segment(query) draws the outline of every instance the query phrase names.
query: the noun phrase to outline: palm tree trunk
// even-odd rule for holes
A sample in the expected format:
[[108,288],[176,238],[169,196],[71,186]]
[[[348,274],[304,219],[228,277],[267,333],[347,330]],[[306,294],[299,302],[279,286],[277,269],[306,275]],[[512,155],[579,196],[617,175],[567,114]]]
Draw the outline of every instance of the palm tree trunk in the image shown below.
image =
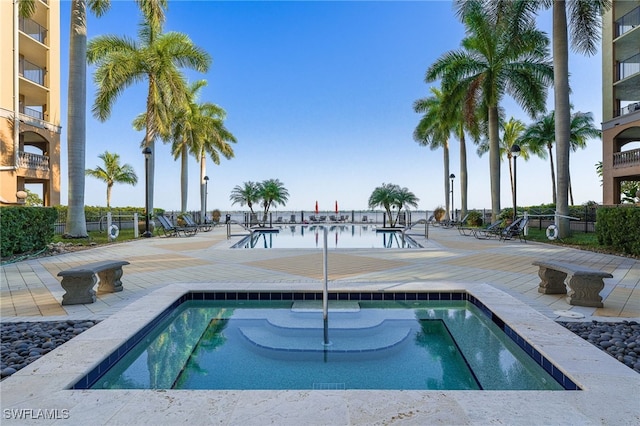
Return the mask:
[[112,185],[107,184],[106,196],[107,200],[107,207],[109,210],[110,206],[110,202],[111,196]]
[[509,171],[510,181],[512,197],[512,203],[514,210],[512,217],[515,217],[516,202],[515,189],[514,174],[513,169],[514,157],[510,154],[508,154],[507,159],[508,157]]
[[[566,5],[564,0],[554,0],[553,9],[553,57],[554,79],[555,113],[555,127],[557,174],[557,195],[556,210],[559,215],[568,216],[568,191],[570,135],[570,108],[568,74],[568,46]],[[558,218],[558,238],[566,238],[569,234],[569,218]]]
[[85,175],[86,108],[86,0],[73,0],[71,4],[71,14],[69,52],[68,113],[67,145],[68,149],[68,211],[65,229],[65,236],[75,238],[84,238],[88,237],[84,207]]
[[460,174],[460,188],[461,206],[461,210],[460,217],[463,218],[466,216],[468,207],[467,204],[468,179],[467,168],[467,163],[466,142],[464,132],[464,130],[461,130],[459,139],[460,141],[460,168],[459,172]]
[[491,223],[495,222],[500,213],[500,158],[499,135],[498,131],[499,125],[499,121],[498,106],[491,106],[488,111],[489,143],[489,158],[490,174],[491,196],[492,214]]
[[149,89],[147,99],[146,124],[145,146],[151,148],[151,154],[148,163],[147,185],[148,191],[147,200],[144,200],[148,206],[148,210],[147,214],[153,215],[154,209],[154,182],[155,160],[156,155],[155,146],[155,134],[153,122],[153,108],[156,91],[155,78],[151,75],[149,75]]
[[206,214],[207,214],[205,206],[206,206],[206,183],[204,179],[206,175],[206,158],[203,150],[200,157],[200,200],[201,204],[200,208],[201,212],[201,220],[204,222],[206,218]]
[[181,212],[187,212],[188,185],[188,154],[187,147],[184,143],[181,149]]
[[552,197],[553,203],[555,206],[557,201],[556,194],[556,181],[555,168],[552,144],[547,144],[547,146],[549,154],[550,162],[551,173],[552,193]]
[[574,204],[574,200],[573,195],[571,182],[570,173],[569,174],[569,190],[570,206],[573,206]]
[[450,164],[449,151],[448,140],[443,143],[444,178],[445,198],[445,220],[451,220],[450,211],[450,198],[451,190],[449,180],[450,173],[450,169],[449,164]]

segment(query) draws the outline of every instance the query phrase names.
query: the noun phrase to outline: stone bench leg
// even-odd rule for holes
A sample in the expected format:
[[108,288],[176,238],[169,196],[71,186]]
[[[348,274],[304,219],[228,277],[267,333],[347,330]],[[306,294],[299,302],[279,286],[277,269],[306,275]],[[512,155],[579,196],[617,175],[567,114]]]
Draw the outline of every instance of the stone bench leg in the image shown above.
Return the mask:
[[582,275],[578,276],[572,275],[574,276],[569,277],[568,284],[570,291],[568,292],[566,300],[570,305],[592,307],[600,308],[603,307],[602,298],[599,294],[604,287],[604,283],[601,277],[586,276]]
[[539,284],[538,291],[539,293],[550,294],[563,294],[568,293],[564,282],[567,275],[566,273],[543,267],[540,267],[538,273],[541,280]]
[[65,276],[62,280],[61,285],[66,291],[62,299],[62,305],[94,303],[96,300],[96,294],[93,288],[97,281],[97,279],[94,274],[86,274],[88,275]]
[[121,267],[117,268],[102,271],[97,274],[100,279],[98,291],[103,292],[119,292],[123,290],[122,283],[120,279],[123,275],[123,271]]

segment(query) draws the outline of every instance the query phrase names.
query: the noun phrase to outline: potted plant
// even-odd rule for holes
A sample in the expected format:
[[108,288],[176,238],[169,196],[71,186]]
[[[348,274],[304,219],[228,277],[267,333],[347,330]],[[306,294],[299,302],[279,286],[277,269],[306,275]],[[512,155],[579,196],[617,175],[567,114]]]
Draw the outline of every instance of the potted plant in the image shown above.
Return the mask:
[[441,206],[439,206],[435,208],[433,214],[436,221],[439,222],[444,218],[445,214],[446,213],[444,208]]

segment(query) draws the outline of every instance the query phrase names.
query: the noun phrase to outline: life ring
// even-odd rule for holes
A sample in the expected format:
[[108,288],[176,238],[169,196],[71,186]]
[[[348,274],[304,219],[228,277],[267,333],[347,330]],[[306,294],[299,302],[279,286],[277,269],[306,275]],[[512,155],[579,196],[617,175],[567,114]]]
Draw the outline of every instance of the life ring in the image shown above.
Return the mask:
[[119,229],[117,225],[114,224],[113,223],[109,229],[109,238],[113,240],[115,240],[119,235]]
[[546,229],[546,235],[549,240],[554,240],[557,238],[558,230],[557,226],[553,224],[551,225],[549,225]]

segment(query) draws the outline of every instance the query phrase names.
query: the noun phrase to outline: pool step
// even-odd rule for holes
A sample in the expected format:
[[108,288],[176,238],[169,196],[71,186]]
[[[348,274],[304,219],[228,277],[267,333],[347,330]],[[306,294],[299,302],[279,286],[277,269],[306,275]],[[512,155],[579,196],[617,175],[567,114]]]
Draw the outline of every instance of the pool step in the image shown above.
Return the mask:
[[410,339],[415,333],[413,329],[416,321],[402,320],[385,320],[373,327],[357,328],[338,328],[328,327],[329,345],[324,345],[324,326],[304,328],[298,327],[289,328],[277,327],[265,320],[255,320],[242,324],[238,324],[239,331],[246,341],[260,348],[274,351],[297,352],[339,352],[343,353],[360,352],[370,352],[386,350],[397,346]]

